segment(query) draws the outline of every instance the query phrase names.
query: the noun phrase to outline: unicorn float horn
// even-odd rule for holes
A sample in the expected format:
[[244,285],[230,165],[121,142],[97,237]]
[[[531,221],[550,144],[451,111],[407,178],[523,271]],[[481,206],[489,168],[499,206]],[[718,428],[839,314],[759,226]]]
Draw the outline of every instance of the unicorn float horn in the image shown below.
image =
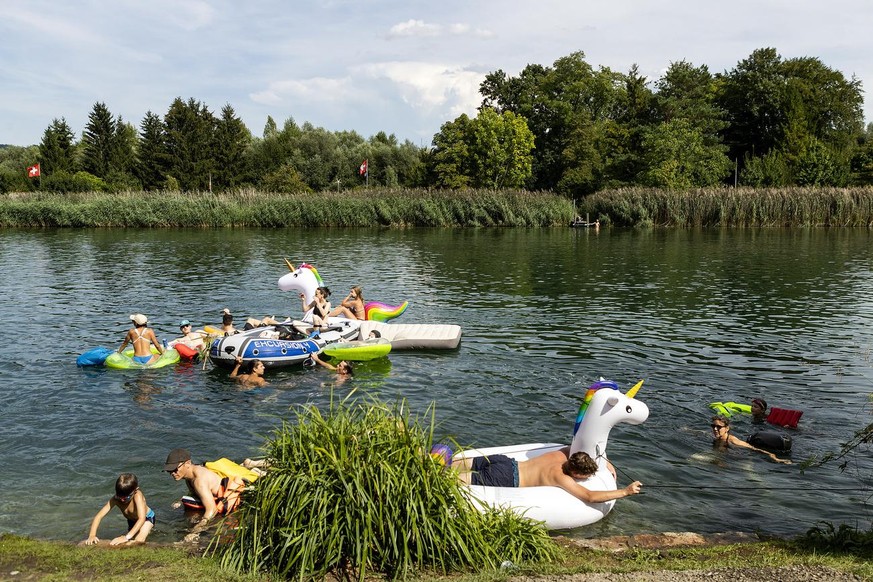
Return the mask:
[[284,258],[284,260],[289,270],[289,271],[293,273],[296,269],[292,263],[286,258]]
[[644,378],[639,381],[633,387],[626,392],[626,396],[629,398],[634,398],[636,394],[642,386],[644,382]]

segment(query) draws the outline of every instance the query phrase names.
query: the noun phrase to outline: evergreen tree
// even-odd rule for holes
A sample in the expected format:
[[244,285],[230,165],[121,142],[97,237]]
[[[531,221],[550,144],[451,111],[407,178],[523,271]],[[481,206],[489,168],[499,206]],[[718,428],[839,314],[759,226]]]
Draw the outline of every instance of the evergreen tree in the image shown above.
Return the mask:
[[135,168],[136,175],[146,190],[157,190],[166,187],[167,172],[170,165],[166,149],[166,138],[164,124],[160,117],[155,113],[148,111],[142,121],[140,127],[141,134]]
[[166,149],[170,161],[169,174],[177,180],[183,191],[208,190],[214,166],[214,161],[212,149],[214,132],[216,121],[212,114],[205,105],[191,98],[186,102],[177,97],[171,105],[164,119],[166,134]]
[[55,118],[45,131],[39,147],[39,161],[41,165],[41,174],[50,175],[57,172],[63,172],[71,174],[76,171],[74,135],[64,118],[59,119]]
[[249,131],[230,105],[226,104],[222,110],[220,118],[217,122],[213,140],[213,150],[215,161],[215,172],[213,178],[213,186],[219,189],[231,188],[238,185],[244,180],[245,174],[246,153],[251,143],[251,135]]
[[116,122],[106,105],[101,102],[96,102],[93,107],[82,135],[81,145],[82,149],[82,170],[100,178],[106,178],[112,168],[113,156],[117,161],[116,150]]

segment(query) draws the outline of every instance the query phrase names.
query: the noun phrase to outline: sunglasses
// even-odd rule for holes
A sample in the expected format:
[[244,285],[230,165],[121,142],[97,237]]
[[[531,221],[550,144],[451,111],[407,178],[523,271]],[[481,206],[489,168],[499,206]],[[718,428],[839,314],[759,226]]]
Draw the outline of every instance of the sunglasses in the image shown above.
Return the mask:
[[720,430],[727,427],[724,425],[711,424],[711,428],[713,429]]
[[165,471],[173,474],[179,472],[181,466],[185,464],[185,462],[182,462],[178,464],[175,469],[169,471]]
[[134,492],[132,492],[128,495],[126,497],[122,497],[116,494],[115,497],[118,500],[122,503],[126,503],[132,498],[136,491],[135,489]]

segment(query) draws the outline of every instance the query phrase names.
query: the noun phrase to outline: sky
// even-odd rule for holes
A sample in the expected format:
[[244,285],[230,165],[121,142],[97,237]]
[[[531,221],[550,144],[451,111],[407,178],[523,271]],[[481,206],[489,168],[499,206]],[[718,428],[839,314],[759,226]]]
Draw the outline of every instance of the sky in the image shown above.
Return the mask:
[[64,118],[79,138],[95,103],[104,102],[111,112],[138,127],[148,111],[164,116],[175,97],[200,101],[216,114],[229,103],[254,135],[261,136],[269,115],[280,125],[290,118],[332,131],[355,130],[366,139],[380,131],[427,147],[442,124],[464,113],[474,116],[481,99],[477,89],[487,73],[502,70],[513,77],[529,64],[552,65],[556,59],[582,50],[589,65],[626,73],[635,63],[651,83],[661,77],[670,63],[683,60],[717,73],[731,70],[757,48],[774,47],[783,58],[818,57],[828,67],[860,80],[865,91],[865,121],[873,120],[873,36],[873,3],[868,0],[736,0],[728,3],[703,0],[441,0],[314,0],[293,2],[274,0],[0,0],[0,144],[37,145],[54,118]]

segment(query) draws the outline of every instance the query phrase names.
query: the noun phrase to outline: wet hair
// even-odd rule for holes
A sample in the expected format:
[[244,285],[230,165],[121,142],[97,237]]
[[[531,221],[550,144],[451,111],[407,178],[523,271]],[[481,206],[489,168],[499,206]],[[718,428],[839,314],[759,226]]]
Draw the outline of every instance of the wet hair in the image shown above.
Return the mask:
[[345,364],[347,368],[347,373],[349,376],[353,375],[354,371],[352,363],[344,360],[339,362],[336,366],[337,370],[338,371],[341,365]]
[[131,473],[122,473],[118,478],[115,485],[115,489],[117,497],[126,497],[133,493],[138,487],[138,480],[135,474]]
[[760,398],[756,398],[751,401],[752,405],[757,405],[764,411],[768,410],[767,409],[767,405],[766,401]]
[[262,363],[260,359],[252,359],[248,364],[248,374],[252,374],[253,373],[256,366],[260,363]]
[[371,330],[370,335],[374,338],[380,338],[382,337],[380,332],[377,330]]
[[713,416],[711,420],[712,422],[721,421],[726,427],[730,427],[731,423],[729,419],[727,417],[721,416]]
[[567,460],[562,467],[564,473],[572,477],[574,475],[592,475],[597,472],[598,468],[597,464],[586,452],[581,451],[571,454]]

